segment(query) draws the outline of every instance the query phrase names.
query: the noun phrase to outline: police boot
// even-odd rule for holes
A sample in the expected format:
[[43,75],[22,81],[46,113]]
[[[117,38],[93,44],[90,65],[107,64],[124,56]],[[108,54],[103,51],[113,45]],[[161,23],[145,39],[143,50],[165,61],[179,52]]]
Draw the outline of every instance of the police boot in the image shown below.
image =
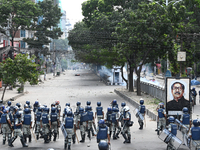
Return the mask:
[[90,139],[88,140],[91,140],[90,129],[88,129],[88,136],[86,136]]
[[125,134],[122,134],[123,138],[124,136],[125,141],[123,142],[124,144],[129,142],[128,141],[128,140]]
[[29,144],[32,140],[30,139],[32,138],[30,134],[29,136]]
[[119,133],[117,133],[116,136],[116,138],[119,138]]
[[109,135],[110,135],[111,138],[112,132],[111,130]]
[[36,139],[39,140],[39,135],[36,135]]
[[70,145],[68,145],[68,150],[71,150]]
[[44,138],[44,136],[42,132],[43,131],[39,131],[40,135],[41,134],[40,138]]
[[3,140],[3,145],[5,145],[6,140]]
[[54,133],[54,137],[53,141],[56,141],[57,133]]
[[49,135],[44,135],[44,143],[49,143],[48,136]]
[[114,140],[117,139],[116,135],[115,134],[115,130],[113,133],[113,138]]
[[27,136],[27,135],[24,134],[23,137],[25,143],[27,143],[27,138],[26,140]]
[[82,140],[79,142],[84,143],[85,141],[85,134],[82,135]]
[[13,136],[10,140],[8,145],[11,147],[14,147],[13,142],[17,139],[14,137]]
[[161,130],[157,129],[157,135],[159,135],[159,131]]
[[143,127],[144,123],[142,121],[141,123],[141,129],[143,129]]
[[50,132],[49,135],[49,141],[51,141],[52,134]]
[[128,140],[127,143],[131,143],[131,136],[128,136]]
[[28,147],[28,146],[24,141],[23,137],[20,137],[20,141],[21,141],[23,147]]
[[95,129],[91,128],[92,136],[94,136],[94,130]]
[[75,140],[76,142],[75,138],[75,134],[72,135],[73,144],[75,144]]

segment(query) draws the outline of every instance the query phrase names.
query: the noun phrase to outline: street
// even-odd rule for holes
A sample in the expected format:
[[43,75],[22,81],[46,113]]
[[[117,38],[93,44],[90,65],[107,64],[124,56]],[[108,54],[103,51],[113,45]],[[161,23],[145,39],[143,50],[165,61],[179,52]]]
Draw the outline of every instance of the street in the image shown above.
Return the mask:
[[[49,108],[51,104],[57,100],[59,100],[62,109],[61,114],[62,114],[66,103],[70,101],[70,103],[74,113],[75,109],[77,100],[81,102],[81,106],[85,107],[87,101],[91,101],[93,112],[95,112],[96,104],[100,100],[106,114],[107,108],[112,100],[115,99],[117,100],[120,110],[121,108],[121,104],[124,100],[116,94],[115,95],[114,88],[120,88],[120,86],[107,86],[102,82],[100,82],[99,78],[89,70],[81,70],[75,71],[71,70],[67,70],[60,76],[55,78],[51,80],[48,80],[41,84],[33,86],[25,85],[25,91],[29,92],[12,103],[14,106],[19,101],[23,106],[28,99],[32,104],[37,100],[42,104],[46,104]],[[111,139],[111,149],[114,150],[165,150],[167,145],[159,139],[155,131],[157,126],[155,121],[152,121],[147,115],[145,120],[146,124],[143,130],[139,130],[139,125],[136,117],[133,111],[135,108],[126,102],[126,105],[130,107],[131,117],[135,124],[131,128],[131,144],[123,144],[124,140],[120,133],[120,138],[116,140]],[[59,130],[59,139],[55,142],[51,141],[49,144],[44,144],[43,138],[36,141],[32,135],[32,142],[27,144],[30,146],[27,148],[22,148],[19,136],[13,144],[14,146],[13,148],[9,147],[6,142],[6,145],[2,145],[2,135],[0,135],[0,141],[1,149],[5,150],[16,149],[29,149],[46,150],[51,148],[57,150],[64,149],[64,139],[61,130]],[[78,143],[76,140],[76,144],[72,144],[71,150],[97,150],[98,146],[96,142],[96,137],[92,137],[91,141],[86,137],[85,143]],[[79,140],[81,140],[80,131],[81,130],[77,130],[77,135]],[[183,150],[189,149],[183,145],[179,149]],[[74,76],[78,73],[81,76]],[[179,132],[179,138],[181,135]],[[59,119],[62,120],[62,118]]]

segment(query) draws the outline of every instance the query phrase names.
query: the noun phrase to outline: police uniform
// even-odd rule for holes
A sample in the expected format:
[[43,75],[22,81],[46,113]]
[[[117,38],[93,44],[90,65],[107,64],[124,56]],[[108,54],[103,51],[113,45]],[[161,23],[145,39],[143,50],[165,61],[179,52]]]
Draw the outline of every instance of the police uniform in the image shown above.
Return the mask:
[[19,113],[18,111],[14,119],[14,137],[12,137],[12,138],[9,142],[9,146],[13,147],[13,144],[12,144],[16,139],[19,135],[20,139],[20,140],[23,146],[24,147],[28,147],[25,143],[23,137],[21,127],[22,129],[22,121],[20,117],[22,116],[19,114]]
[[6,135],[8,135],[8,142],[11,138],[11,125],[10,118],[7,112],[9,110],[5,110],[4,108],[3,113],[1,116],[1,126],[3,134],[3,146],[5,143],[6,139]]
[[[188,130],[190,127],[191,118],[190,120],[190,114],[187,113],[183,113],[181,116],[180,120],[187,128],[188,126]],[[188,132],[186,128],[182,127],[181,129],[182,135],[183,142],[184,141],[184,137],[187,136],[187,132]]]
[[93,128],[92,127],[94,119],[92,110],[91,109],[91,105],[90,107],[89,105],[87,114],[88,116],[88,127],[87,125],[88,129],[88,138],[91,140],[90,130],[92,133]]
[[49,116],[47,108],[45,108],[44,111],[44,113],[42,113],[41,119],[40,119],[42,123],[42,130],[44,134],[44,143],[49,143],[49,139],[48,139],[50,127],[51,127],[50,124],[50,120],[51,122],[50,116]]
[[112,131],[112,120],[111,122],[112,109],[111,108],[107,108],[107,112],[105,116],[105,123],[109,129],[109,134],[111,137]]
[[[174,122],[170,122],[170,124],[168,125],[168,129],[175,137],[177,135],[177,131],[178,127]],[[172,140],[174,139],[171,138],[168,144],[169,146],[174,147],[173,141]]]
[[58,112],[57,114],[54,110],[53,113],[52,111],[50,115],[51,121],[51,128],[50,135],[50,139],[51,141],[51,136],[52,130],[54,133],[54,137],[53,141],[56,141],[56,139],[58,131],[59,121],[59,117]]
[[[145,105],[141,104],[143,105],[139,105],[139,111],[144,118],[145,115],[145,110],[146,112],[145,107]],[[139,130],[140,129],[143,129],[143,124],[144,124],[142,119],[139,117],[138,118],[138,122],[140,126]]]
[[76,108],[76,111],[74,112],[75,118],[75,124],[78,124],[78,119],[80,122],[80,115],[79,110],[81,107],[79,104]]
[[119,109],[115,107],[113,107],[112,111],[113,109],[113,111],[111,115],[112,126],[113,138],[113,139],[117,139],[118,136],[121,130],[121,129],[119,125],[118,120],[120,115],[118,111]]
[[196,149],[197,145],[199,149],[200,147],[199,148],[200,144],[200,129],[198,120],[194,119],[196,120],[193,120],[193,123],[194,125],[190,130],[189,136],[192,138],[192,144]]
[[80,129],[81,135],[82,140],[79,142],[85,142],[85,137],[86,123],[88,121],[88,117],[87,113],[83,111],[83,108],[80,108],[80,110],[81,110],[79,115],[80,117],[79,116],[80,120],[78,120],[78,125],[80,125]]
[[[74,137],[72,137],[74,134],[74,123],[75,125],[74,119],[72,115],[72,111],[71,114],[71,115],[65,117],[64,122],[65,123],[63,123],[67,133],[67,138],[65,140],[65,148],[69,147],[67,148],[70,150],[71,146],[71,139]],[[69,115],[69,112],[68,113]]]
[[30,128],[31,130],[33,120],[31,114],[29,112],[31,111],[28,109],[29,108],[25,109],[25,113],[22,119],[23,125],[23,131],[25,143],[26,143],[27,139],[26,141],[27,136],[29,138],[29,142],[31,142],[31,133]]
[[[159,108],[158,111],[158,130],[161,130],[166,127],[166,121],[165,117],[166,113],[165,109],[161,108]],[[162,129],[162,127],[163,127],[163,128]]]
[[97,116],[97,122],[99,122],[99,120],[104,118],[103,113],[103,107],[101,106],[100,106],[96,107],[95,115],[96,113]]
[[102,126],[98,126],[97,129],[97,143],[98,143],[102,140],[106,140],[104,141],[108,142],[108,135],[110,134],[109,129],[105,124]]
[[35,114],[35,123],[36,125],[35,130],[36,138],[38,141],[39,137],[39,133],[42,135],[41,127],[40,122],[42,114],[41,108],[38,108],[37,112]]
[[[128,124],[130,120],[131,122],[131,115],[129,111],[129,108],[126,112],[125,110],[124,117],[124,125],[122,131],[122,136],[123,136],[125,140],[124,143],[131,143],[131,134],[129,125]],[[127,105],[126,107],[128,108]],[[127,133],[127,137],[126,135]]]

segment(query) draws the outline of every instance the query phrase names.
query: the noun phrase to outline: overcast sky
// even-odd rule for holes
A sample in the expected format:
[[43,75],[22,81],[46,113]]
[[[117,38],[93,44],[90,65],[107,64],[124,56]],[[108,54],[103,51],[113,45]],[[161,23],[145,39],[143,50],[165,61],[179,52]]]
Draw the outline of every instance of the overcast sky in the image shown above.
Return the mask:
[[86,0],[61,0],[62,2],[63,8],[66,12],[67,18],[71,19],[70,20],[70,24],[71,23],[73,27],[75,23],[82,20],[83,19],[81,5],[84,1],[88,1]]

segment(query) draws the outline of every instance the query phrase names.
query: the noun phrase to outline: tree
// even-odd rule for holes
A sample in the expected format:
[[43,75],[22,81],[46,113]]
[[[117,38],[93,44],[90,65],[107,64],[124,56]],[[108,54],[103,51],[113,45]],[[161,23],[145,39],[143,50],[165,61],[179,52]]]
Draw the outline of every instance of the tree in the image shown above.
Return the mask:
[[[29,60],[27,54],[18,54],[14,59],[8,58],[2,63],[0,63],[0,77],[3,81],[5,85],[2,97],[1,99],[3,100],[6,89],[8,86],[12,86],[15,87],[17,81],[23,85],[26,82],[28,81],[31,85],[39,83],[38,82],[39,73],[37,70],[37,63],[36,65],[33,61],[35,58],[34,54]],[[21,87],[23,91],[23,87],[21,85]]]
[[52,0],[45,0],[41,2],[40,0],[38,3],[38,7],[40,8],[41,12],[41,14],[37,16],[37,18],[38,22],[31,27],[31,31],[32,30],[37,32],[34,33],[35,37],[25,39],[24,37],[23,41],[27,42],[30,48],[36,48],[42,50],[44,46],[44,45],[48,45],[51,41],[50,38],[53,39],[57,39],[63,34],[58,26],[58,24],[61,18],[62,14],[60,8],[59,9],[58,5],[54,5]]
[[61,50],[66,51],[68,50],[68,41],[69,43],[68,39],[56,39],[58,40],[54,40],[55,46],[56,51],[57,50]]
[[[15,36],[18,30],[19,32],[20,28],[21,30],[28,29],[37,21],[37,16],[39,16],[39,10],[38,5],[33,2],[30,0],[0,0],[1,5],[0,6],[0,13],[3,18],[1,18],[1,28],[9,31],[9,35],[6,35],[11,37],[11,41],[12,45],[10,46],[13,46]],[[5,31],[4,33],[6,33]]]

